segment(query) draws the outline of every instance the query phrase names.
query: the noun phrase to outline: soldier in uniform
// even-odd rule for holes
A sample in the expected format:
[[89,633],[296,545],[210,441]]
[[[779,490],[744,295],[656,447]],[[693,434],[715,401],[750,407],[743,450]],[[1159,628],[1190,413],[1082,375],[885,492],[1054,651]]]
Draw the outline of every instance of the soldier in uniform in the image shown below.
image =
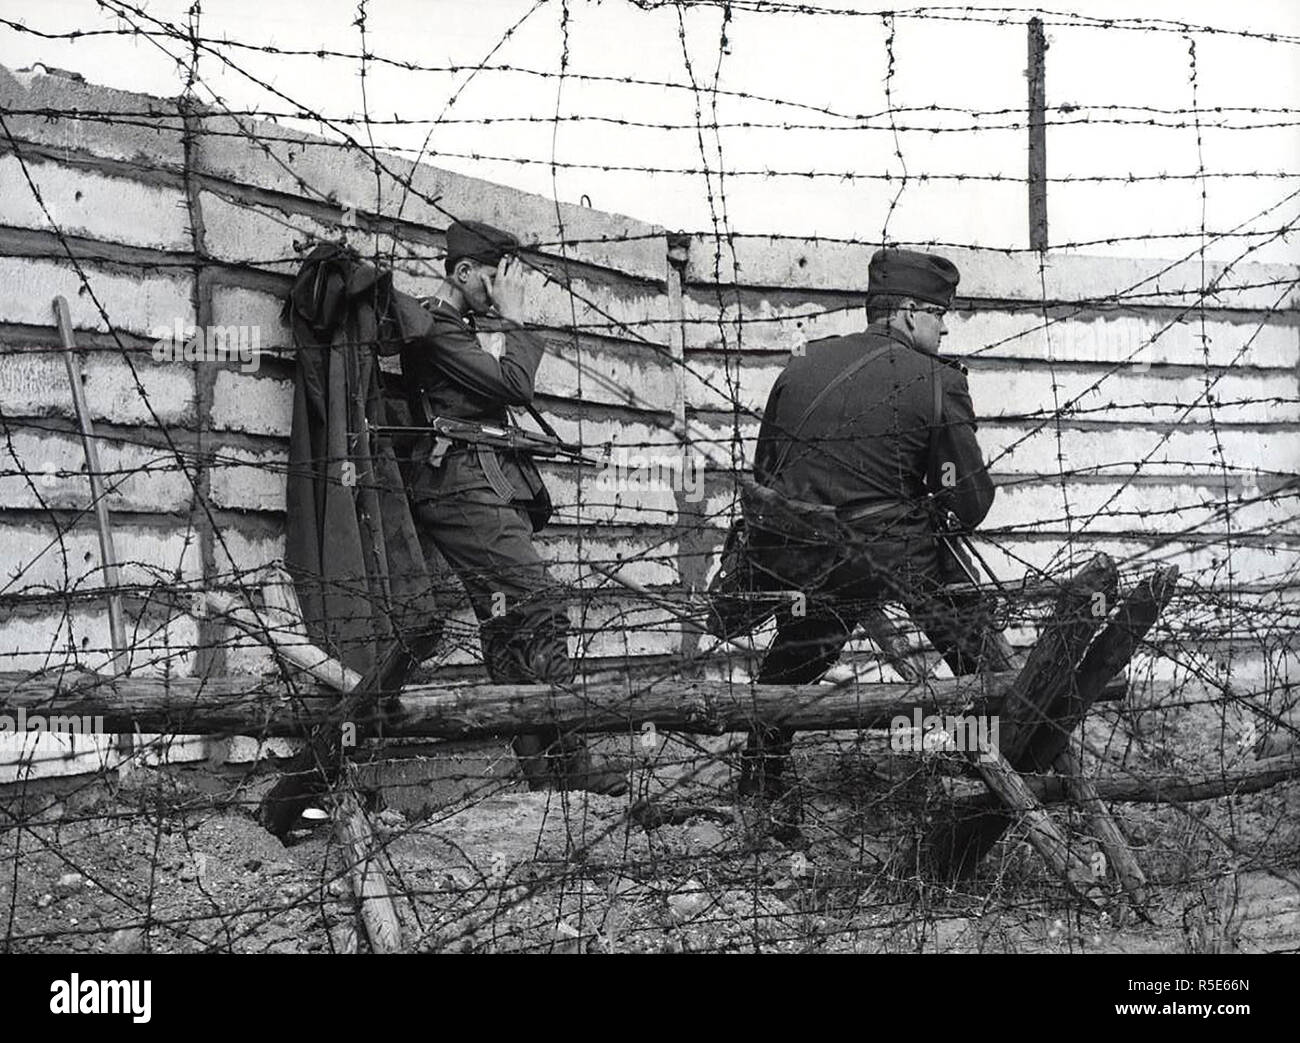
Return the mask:
[[[496,683],[568,683],[574,674],[567,650],[568,616],[562,597],[533,544],[532,535],[549,513],[549,500],[535,464],[527,454],[502,451],[485,445],[454,445],[439,453],[431,436],[417,442],[411,454],[410,492],[416,526],[459,576],[479,622],[482,651],[489,676]],[[523,294],[513,254],[519,245],[514,236],[478,221],[458,221],[448,229],[444,279],[435,295],[421,302],[426,313],[414,329],[408,328],[401,354],[402,372],[413,423],[420,426],[439,416],[505,426],[509,407],[529,405],[534,395],[534,376],[545,348],[541,339],[522,325]],[[627,789],[622,772],[596,767],[579,737],[517,735],[512,744],[531,789],[552,784],[616,794]],[[478,320],[504,335],[505,347],[498,359],[481,346],[476,335]]]
[[[757,531],[753,535],[756,561],[772,587],[805,593],[804,613],[782,610],[775,639],[763,661],[758,684],[812,684],[836,661],[866,606],[899,600],[956,674],[1006,667],[1001,646],[993,638],[991,607],[976,593],[945,590],[935,518],[954,519],[965,532],[974,529],[989,511],[995,493],[975,436],[976,421],[963,367],[938,355],[946,315],[960,277],[954,264],[941,256],[900,249],[882,249],[870,261],[866,307],[869,326],[864,332],[809,343],[803,356],[792,359],[771,390],[763,417],[755,460],[754,479],[788,499],[830,506],[849,537],[838,547],[794,546],[785,534]],[[742,759],[741,794],[779,796],[785,792],[790,734],[776,727],[754,731]]]

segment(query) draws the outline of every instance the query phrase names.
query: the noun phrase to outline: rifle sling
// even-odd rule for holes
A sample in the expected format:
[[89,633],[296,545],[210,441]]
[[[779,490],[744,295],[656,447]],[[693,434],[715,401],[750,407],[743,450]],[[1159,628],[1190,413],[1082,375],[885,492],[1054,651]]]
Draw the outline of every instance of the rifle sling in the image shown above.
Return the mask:
[[815,410],[827,397],[831,392],[839,387],[868,364],[885,353],[894,345],[891,341],[860,357],[844,370],[833,378],[818,394],[799,417],[781,449],[769,472],[771,479],[776,480],[801,431]]

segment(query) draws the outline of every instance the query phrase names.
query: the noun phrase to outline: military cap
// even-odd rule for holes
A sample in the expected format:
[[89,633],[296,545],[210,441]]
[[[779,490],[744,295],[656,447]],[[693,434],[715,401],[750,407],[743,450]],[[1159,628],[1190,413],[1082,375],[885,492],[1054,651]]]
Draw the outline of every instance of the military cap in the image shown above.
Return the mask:
[[463,258],[468,258],[490,266],[496,266],[504,256],[515,251],[520,245],[516,237],[482,222],[471,220],[455,221],[446,231],[447,262],[452,263]]
[[869,264],[867,299],[885,294],[909,297],[949,308],[960,277],[958,270],[954,264],[941,256],[898,248],[887,248],[876,251]]

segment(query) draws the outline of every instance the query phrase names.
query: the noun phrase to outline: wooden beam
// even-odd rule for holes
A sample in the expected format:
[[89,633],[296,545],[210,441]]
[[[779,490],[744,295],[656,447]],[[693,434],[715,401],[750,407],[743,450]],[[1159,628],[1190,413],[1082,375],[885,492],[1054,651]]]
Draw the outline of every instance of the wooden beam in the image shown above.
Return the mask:
[[335,831],[348,860],[349,877],[359,906],[361,920],[371,944],[372,952],[378,954],[400,953],[402,944],[400,924],[383,869],[379,863],[378,848],[368,817],[356,797],[354,771],[349,769],[335,796],[334,823]]
[[339,696],[317,723],[310,727],[305,745],[291,760],[277,782],[264,796],[259,807],[259,819],[267,829],[277,836],[285,835],[322,786],[332,785],[340,767],[346,766],[346,752],[357,736],[346,726],[366,720],[383,728],[384,718],[381,706],[391,701],[409,663],[403,644],[393,641],[378,657],[366,674]]
[[325,684],[341,692],[347,692],[358,686],[362,679],[360,675],[313,644],[302,631],[285,631],[279,628],[275,614],[262,616],[231,595],[208,590],[203,596],[207,607],[251,637],[264,643],[289,663],[307,672]]
[[1123,602],[1092,644],[1079,667],[1076,686],[1066,691],[1050,715],[1052,720],[1044,724],[1032,738],[1024,757],[1032,768],[1049,759],[1056,772],[1064,778],[1071,795],[1085,813],[1137,914],[1148,921],[1146,879],[1120,826],[1098,794],[1092,780],[1083,773],[1082,760],[1070,747],[1078,742],[1071,737],[1083,720],[1094,697],[1114,675],[1125,668],[1138,646],[1174,594],[1178,567],[1168,566],[1145,578]]
[[880,607],[872,607],[863,612],[860,625],[880,651],[881,655],[905,681],[919,682],[933,673],[942,660],[938,653],[931,647],[914,648],[893,620]]
[[1092,779],[1084,774],[1081,760],[1071,748],[1058,755],[1054,763],[1057,772],[1065,781],[1068,792],[1087,817],[1094,833],[1138,915],[1150,922],[1147,906],[1146,878],[1119,825],[1101,798]]
[[[1300,777],[1300,759],[1288,754],[1224,768],[1220,771],[1153,775],[1146,775],[1114,769],[1091,780],[1098,799],[1118,803],[1189,803],[1258,792]],[[1066,779],[1056,775],[1022,774],[1022,778],[1043,803],[1052,803],[1074,799]],[[958,791],[953,794],[954,803],[965,807],[968,814],[972,808],[987,803],[988,794],[976,780],[955,780]],[[960,792],[967,786],[970,792]]]
[[1051,615],[1040,625],[1038,638],[1008,695],[1001,719],[1001,750],[1016,770],[1025,770],[1034,766],[1025,760],[1032,739],[1042,726],[1051,722],[1059,704],[1070,697],[1077,685],[1075,671],[1090,640],[1103,624],[1110,608],[1115,602],[1118,582],[1117,569],[1106,554],[1098,554],[1065,586]]
[[[1162,567],[1141,581],[1119,604],[1113,616],[1096,636],[1079,665],[1072,683],[1062,688],[1043,723],[1033,733],[1019,756],[1019,768],[1038,771],[1049,765],[1065,778],[1067,790],[1084,812],[1138,914],[1148,920],[1145,877],[1120,828],[1082,770],[1080,760],[1070,750],[1072,735],[1082,722],[1097,693],[1117,672],[1122,671],[1172,596],[1178,573],[1177,566]],[[994,823],[988,822],[990,834]]]
[[[997,713],[1015,676],[1011,673],[931,680],[924,683],[856,683],[837,685],[754,685],[676,678],[630,682],[626,679],[560,688],[538,685],[409,686],[380,702],[373,693],[341,711],[338,696],[309,681],[295,688],[274,679],[248,677],[190,678],[112,677],[83,672],[42,674],[0,673],[0,714],[16,717],[18,713],[102,717],[104,730],[180,734],[240,734],[260,736],[294,736],[322,723],[352,721],[360,735],[417,736],[462,739],[509,735],[551,727],[588,732],[636,732],[646,721],[666,730],[704,734],[749,730],[757,718],[794,730],[828,730],[888,727],[893,716],[910,716],[917,707],[924,713]],[[1122,699],[1122,685],[1107,694]]]
[[969,754],[971,761],[988,787],[1002,802],[1026,832],[1026,839],[1043,857],[1051,871],[1081,896],[1086,896],[1093,879],[1091,869],[1078,850],[1072,847],[1022,778],[996,750]]
[[292,578],[283,567],[274,566],[266,570],[262,587],[263,601],[266,615],[275,625],[275,633],[299,636],[307,639],[303,613]]

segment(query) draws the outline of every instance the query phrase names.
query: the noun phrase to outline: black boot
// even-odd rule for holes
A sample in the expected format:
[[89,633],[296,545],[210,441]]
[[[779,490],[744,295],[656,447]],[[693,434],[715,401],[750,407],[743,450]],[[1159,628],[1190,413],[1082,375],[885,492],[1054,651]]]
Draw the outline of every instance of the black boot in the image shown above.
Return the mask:
[[570,736],[561,740],[562,758],[562,786],[568,790],[580,790],[612,796],[620,796],[628,792],[627,767],[625,762],[592,754],[582,736]]
[[510,742],[530,791],[536,791],[554,788],[559,781],[552,756],[547,753],[554,744],[554,738],[537,734],[521,734],[515,736]]
[[575,736],[562,739],[553,731],[546,734],[524,734],[513,737],[512,746],[530,790],[535,791],[554,788],[569,790],[580,790],[614,796],[624,795],[628,789],[625,764],[603,757],[592,755],[582,737]]
[[793,733],[784,729],[764,728],[750,733],[746,747],[741,756],[741,775],[738,785],[740,797],[756,800],[761,823],[761,830],[789,848],[798,849],[806,846],[807,842],[800,829],[803,818],[802,801],[799,788],[794,777],[791,755]]

